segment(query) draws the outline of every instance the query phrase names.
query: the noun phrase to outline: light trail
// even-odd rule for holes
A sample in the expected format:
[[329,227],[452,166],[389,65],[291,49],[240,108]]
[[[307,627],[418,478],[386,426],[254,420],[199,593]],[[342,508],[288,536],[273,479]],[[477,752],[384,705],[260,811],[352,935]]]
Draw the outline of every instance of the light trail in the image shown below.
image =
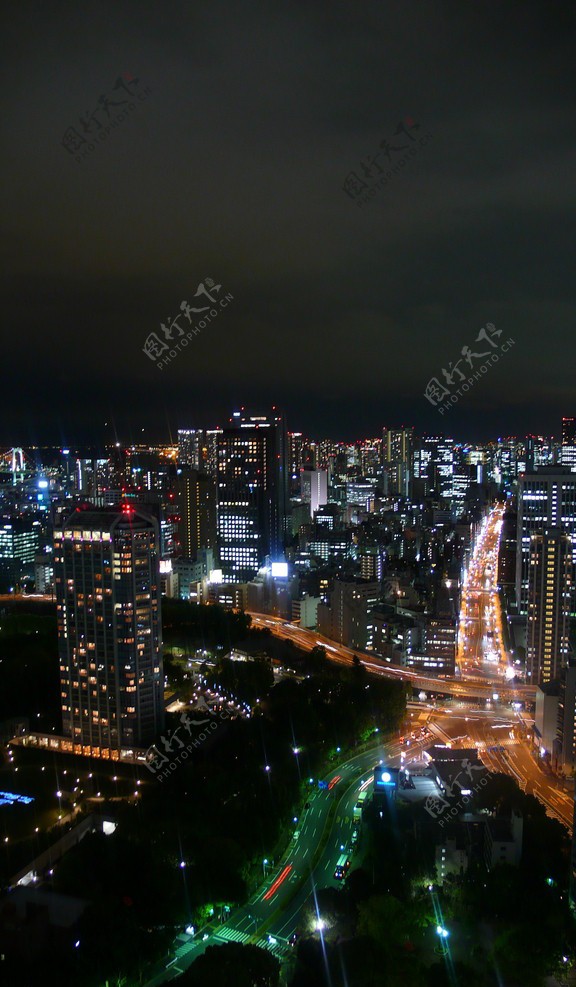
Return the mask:
[[287,865],[273,883],[269,889],[263,897],[263,900],[269,900],[276,892],[280,887],[285,880],[292,869],[292,865]]

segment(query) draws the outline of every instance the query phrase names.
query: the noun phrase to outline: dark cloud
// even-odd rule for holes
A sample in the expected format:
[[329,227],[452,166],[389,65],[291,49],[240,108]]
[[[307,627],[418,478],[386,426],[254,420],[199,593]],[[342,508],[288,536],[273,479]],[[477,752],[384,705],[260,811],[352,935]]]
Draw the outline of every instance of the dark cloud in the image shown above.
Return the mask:
[[[112,415],[123,438],[142,433],[161,438],[180,425],[222,422],[232,405],[268,402],[285,406],[292,427],[337,435],[378,434],[382,424],[402,421],[471,438],[515,431],[557,431],[560,415],[573,413],[572,330],[575,315],[570,264],[574,207],[574,12],[563,3],[398,3],[317,3],[278,10],[263,3],[97,4],[75,7],[24,3],[6,12],[2,27],[7,49],[2,90],[5,155],[1,169],[5,235],[2,249],[4,338],[2,442],[93,438]],[[424,399],[424,384],[459,354],[489,320],[517,341],[513,350],[442,419]],[[141,351],[145,339],[208,276],[222,283],[235,302],[161,373]],[[359,208],[342,190],[343,180],[409,115],[433,138],[374,199]],[[60,144],[63,135],[127,71],[152,93],[79,165]]]

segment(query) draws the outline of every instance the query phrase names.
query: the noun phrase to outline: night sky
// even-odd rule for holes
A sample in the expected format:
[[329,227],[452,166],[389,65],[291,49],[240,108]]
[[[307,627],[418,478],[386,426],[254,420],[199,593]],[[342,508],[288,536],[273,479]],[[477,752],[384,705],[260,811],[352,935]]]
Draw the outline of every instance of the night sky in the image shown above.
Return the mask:
[[[1,443],[169,440],[179,427],[221,425],[235,407],[275,404],[285,409],[289,427],[310,435],[350,438],[380,435],[382,426],[404,423],[469,439],[530,432],[559,432],[560,416],[575,414],[573,253],[575,185],[575,11],[567,2],[311,2],[286,5],[256,2],[35,4],[6,5],[0,26],[4,37],[2,201],[3,358]],[[427,381],[450,364],[489,321],[516,343],[443,418],[422,395]],[[146,337],[177,312],[207,277],[235,298],[163,371],[142,350]],[[361,207],[342,188],[347,175],[375,155],[389,169],[381,141],[408,146],[404,136],[392,137],[400,121],[412,121],[411,136],[433,135],[403,169]],[[95,111],[100,96],[129,99],[116,80],[129,78],[127,91],[151,91],[80,164],[62,143],[65,132]],[[392,166],[405,153],[392,151]]]

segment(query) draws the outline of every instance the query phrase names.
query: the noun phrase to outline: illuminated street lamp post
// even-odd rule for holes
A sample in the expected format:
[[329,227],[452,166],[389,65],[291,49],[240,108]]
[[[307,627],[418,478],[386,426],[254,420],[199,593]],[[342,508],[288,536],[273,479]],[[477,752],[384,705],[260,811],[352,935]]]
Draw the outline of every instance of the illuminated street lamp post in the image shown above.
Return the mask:
[[449,935],[449,931],[441,925],[437,925],[436,932],[439,937],[439,951],[442,955],[446,955],[448,952],[448,944],[447,940]]

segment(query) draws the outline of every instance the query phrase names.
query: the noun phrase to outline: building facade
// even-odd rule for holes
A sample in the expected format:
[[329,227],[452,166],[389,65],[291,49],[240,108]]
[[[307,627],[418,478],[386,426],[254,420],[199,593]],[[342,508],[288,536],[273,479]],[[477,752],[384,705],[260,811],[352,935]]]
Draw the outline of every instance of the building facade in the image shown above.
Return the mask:
[[[516,596],[519,613],[526,617],[528,613],[528,599],[531,539],[533,534],[540,533],[547,527],[562,528],[572,539],[572,563],[576,564],[576,478],[567,467],[542,467],[533,473],[522,476],[519,481],[517,535],[516,576]],[[573,592],[570,609],[573,616],[575,611]]]
[[218,552],[225,582],[247,583],[254,578],[267,557],[274,561],[283,559],[287,516],[286,432],[282,416],[276,413],[269,416],[248,415],[237,411],[218,438],[217,511]]
[[570,607],[572,592],[572,543],[570,537],[560,529],[547,528],[543,532],[532,534],[530,548],[527,635],[527,682],[534,684],[545,684],[558,678],[567,661],[569,645]]
[[120,749],[148,746],[163,728],[163,676],[161,646],[161,621],[158,524],[155,518],[127,505],[120,510],[77,510],[54,530],[54,569],[56,589],[63,725],[64,733],[71,738],[77,751],[107,758]]

